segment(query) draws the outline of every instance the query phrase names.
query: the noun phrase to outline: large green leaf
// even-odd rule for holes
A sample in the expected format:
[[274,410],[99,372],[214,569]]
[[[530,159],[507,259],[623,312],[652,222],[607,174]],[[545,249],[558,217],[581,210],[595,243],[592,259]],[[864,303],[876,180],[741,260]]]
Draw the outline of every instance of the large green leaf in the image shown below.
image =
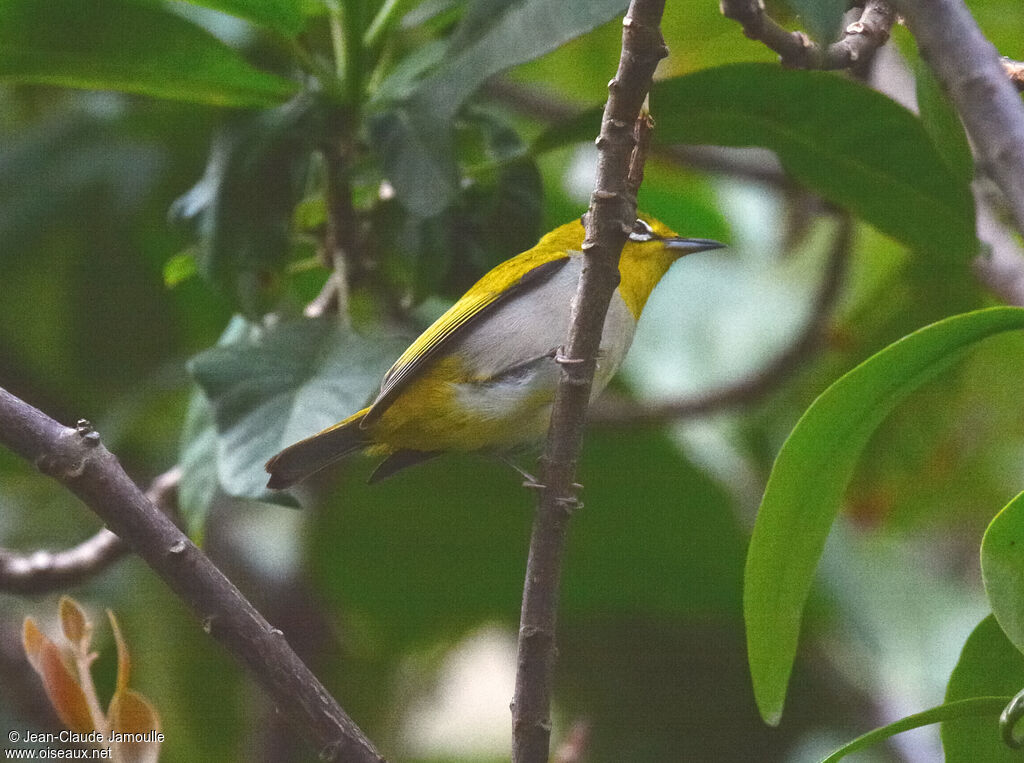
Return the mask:
[[275,109],[243,114],[226,124],[215,137],[204,175],[199,182],[174,204],[172,215],[194,221],[200,240],[199,271],[223,292],[233,297],[241,311],[253,318],[275,307],[282,283],[280,276],[291,247],[293,210],[305,191],[307,169],[314,144],[324,132],[315,100],[301,97]]
[[[623,0],[566,0],[556,3],[545,0],[475,0],[451,38],[446,54],[415,88],[394,87],[385,82],[382,88],[385,92],[405,89],[409,95],[378,118],[371,132],[381,149],[387,173],[400,199],[415,214],[424,217],[436,215],[451,203],[456,194],[457,174],[454,157],[452,120],[471,94],[490,77],[511,67],[538,57],[591,30],[622,12],[628,3]],[[401,76],[407,79],[408,73],[402,68]]]
[[[750,63],[722,66],[655,83],[649,100],[657,123],[655,142],[768,148],[776,153],[790,175],[823,197],[851,210],[875,227],[908,246],[946,259],[964,261],[977,252],[972,196],[961,168],[954,172],[917,117],[894,101],[860,84],[828,73],[784,70],[775,65]],[[547,131],[534,142],[533,152],[549,150],[568,143],[594,139],[599,125],[601,111],[593,108]]]
[[297,88],[294,82],[254,69],[239,54],[193,24],[159,6],[115,0],[5,0],[0,3],[0,79],[92,89],[107,89],[223,106],[267,106],[285,101]]
[[854,211],[880,230],[914,248],[956,259],[966,259],[977,251],[972,197],[966,184],[954,177],[933,145],[920,121],[908,110],[866,86],[825,72],[791,71],[767,64],[738,64],[713,69],[661,83],[651,94],[652,113],[660,117],[658,141],[739,146],[762,146],[775,151],[790,174],[825,197]]
[[981,564],[986,591],[996,619],[1011,642],[1024,653],[1024,493],[1021,493],[1002,510],[991,522],[984,536],[981,548]]
[[192,4],[206,7],[239,17],[288,35],[295,35],[303,28],[304,20],[300,0],[184,0]]
[[885,726],[873,730],[853,740],[825,758],[821,763],[835,763],[849,755],[885,740],[897,734],[928,725],[966,718],[989,718],[998,717],[1010,698],[1006,697],[973,697],[947,703],[906,717]]
[[[945,701],[949,703],[980,697],[1003,697],[1005,706],[1024,686],[1024,657],[1007,639],[994,617],[989,615],[977,626],[966,642],[948,683]],[[941,733],[946,763],[1020,763],[1021,752],[1009,749],[1002,741],[999,725],[1000,709],[993,708],[993,712],[987,715],[946,720],[942,724]]]
[[925,327],[882,350],[832,384],[802,416],[776,459],[756,521],[747,558],[744,595],[749,657],[756,699],[763,717],[773,725],[780,719],[799,634],[802,612],[827,536],[860,453],[878,425],[902,398],[955,362],[970,345],[993,334],[1024,327],[1024,308],[999,307],[958,315]]
[[189,369],[211,403],[218,436],[217,463],[221,487],[230,495],[287,502],[280,493],[267,493],[264,463],[279,450],[334,423],[359,409],[378,387],[382,374],[407,343],[401,338],[367,338],[339,327],[333,320],[319,319],[278,324],[270,329],[253,329],[237,343],[210,348],[189,361]]

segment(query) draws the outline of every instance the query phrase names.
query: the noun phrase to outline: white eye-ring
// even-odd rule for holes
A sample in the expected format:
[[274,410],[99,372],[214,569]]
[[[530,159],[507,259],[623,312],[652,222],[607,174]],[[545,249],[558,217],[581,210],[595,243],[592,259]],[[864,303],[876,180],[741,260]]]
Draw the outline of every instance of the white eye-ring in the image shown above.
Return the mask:
[[634,224],[633,229],[629,237],[633,242],[643,242],[650,241],[657,237],[650,225],[641,219],[637,219]]

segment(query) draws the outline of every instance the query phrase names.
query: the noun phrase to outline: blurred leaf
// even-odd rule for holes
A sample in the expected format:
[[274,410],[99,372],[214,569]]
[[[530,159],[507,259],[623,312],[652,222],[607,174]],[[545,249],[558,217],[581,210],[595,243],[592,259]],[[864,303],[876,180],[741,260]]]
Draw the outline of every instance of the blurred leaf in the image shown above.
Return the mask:
[[[156,763],[159,757],[161,742],[154,738],[161,728],[159,715],[148,700],[138,692],[131,689],[117,692],[112,699],[109,711],[112,734],[125,735],[133,741],[116,741],[112,746],[115,759],[135,763]],[[152,737],[147,741],[134,741],[135,736],[147,737]]]
[[[1010,643],[994,618],[990,614],[977,626],[966,642],[948,684],[945,699],[947,703],[978,697],[1005,697],[1004,706],[1024,685],[1024,656]],[[946,763],[1009,763],[1020,760],[1021,752],[1008,749],[1002,742],[999,725],[1000,708],[995,708],[987,717],[963,718],[942,722],[941,733]]]
[[253,331],[236,342],[204,351],[189,362],[189,369],[210,402],[218,434],[217,465],[221,487],[231,495],[295,506],[293,498],[284,493],[268,493],[264,463],[281,449],[323,429],[359,409],[378,390],[381,376],[406,345],[404,338],[364,337],[339,327],[336,320],[325,318],[282,323],[261,331]]
[[112,610],[108,609],[107,613],[114,637],[117,651],[117,672],[115,693],[120,693],[127,690],[130,678],[131,668],[131,661],[129,652],[118,622]]
[[995,617],[1005,634],[1018,650],[1024,652],[1024,493],[1020,493],[992,521],[984,535],[981,547],[981,563],[986,592]]
[[820,43],[827,44],[837,38],[843,16],[848,6],[847,0],[786,0],[788,4],[794,12],[800,16],[801,20],[814,39]]
[[150,184],[162,165],[158,148],[114,129],[94,114],[73,111],[36,122],[30,127],[14,133],[5,133],[0,144],[0,210],[0,237],[4,242],[0,259],[13,256],[33,246],[53,232],[57,221],[75,225],[76,216],[98,200],[103,199],[103,210],[117,220],[138,213],[139,207],[151,191]]
[[259,315],[274,306],[281,284],[280,275],[290,249],[293,209],[303,196],[310,154],[322,131],[315,102],[302,97],[276,109],[234,120],[216,136],[203,178],[175,203],[171,213],[180,219],[195,220],[201,244],[198,266],[202,275],[232,297],[249,317]]
[[803,415],[777,456],[756,521],[746,563],[744,602],[750,664],[755,693],[762,716],[773,725],[780,719],[797,643],[803,608],[829,531],[858,458],[875,429],[901,399],[957,361],[972,344],[992,334],[1024,327],[1024,308],[1000,307],[954,316],[924,328],[885,348],[832,384]]
[[160,6],[116,0],[4,0],[0,5],[0,79],[92,89],[107,89],[223,106],[267,106],[282,102],[298,89],[293,82],[254,69],[234,51],[208,33]]
[[371,117],[369,121],[369,134],[377,152],[382,158],[387,176],[403,204],[415,215],[426,218],[439,214],[452,202],[457,192],[458,174],[454,153],[452,128],[450,124],[433,118],[403,104]]
[[[558,4],[542,0],[474,0],[435,67],[415,88],[408,83],[415,70],[401,70],[401,80],[387,86],[387,91],[410,93],[371,121],[371,135],[385,163],[385,171],[403,205],[420,218],[439,214],[455,199],[458,176],[453,150],[453,119],[467,99],[492,75],[544,54],[606,22],[623,11],[627,4],[624,0],[564,0]],[[417,62],[424,69],[435,63],[433,54]]]
[[44,643],[49,640],[42,634],[35,622],[31,617],[26,617],[24,621],[22,635],[23,648],[30,663],[34,670],[41,675],[42,673],[42,652]]
[[[323,588],[361,629],[351,636],[368,640],[352,649],[392,650],[431,645],[443,638],[456,636],[489,619],[512,623],[518,618],[533,496],[520,488],[521,478],[496,460],[478,455],[448,455],[375,485],[365,485],[366,460],[353,459],[330,505],[337,510],[316,512],[317,527],[311,534],[313,571]],[[595,432],[587,440],[579,477],[586,486],[586,507],[574,524],[566,559],[561,611],[564,621],[641,614],[650,617],[681,615],[714,621],[739,617],[743,541],[724,492],[688,462],[664,436],[648,432],[624,434]]]
[[172,256],[164,265],[163,272],[163,278],[165,286],[172,288],[196,275],[198,271],[195,251],[185,251]]
[[621,14],[629,3],[624,0],[564,0],[558,4],[545,0],[476,0],[471,3],[461,24],[452,37],[448,52],[440,66],[419,88],[419,97],[428,101],[419,105],[442,119],[451,119],[463,103],[482,83],[495,74],[551,51]]
[[94,726],[84,692],[67,667],[57,646],[48,639],[43,639],[40,649],[40,659],[41,675],[46,692],[62,723],[70,730],[85,733],[93,730]]
[[1000,697],[974,697],[947,703],[906,717],[882,727],[873,730],[851,741],[824,759],[821,763],[836,763],[847,756],[885,740],[897,734],[928,725],[956,720],[963,718],[987,718],[998,717],[1010,698]]
[[304,25],[304,19],[299,0],[184,0],[192,4],[206,7],[239,17],[290,36],[297,34]]
[[190,399],[182,434],[179,461],[182,473],[178,491],[178,503],[187,534],[197,543],[201,541],[208,512],[216,495],[219,484],[217,462],[217,432],[211,408],[202,392],[197,389]]
[[972,153],[961,121],[929,68],[919,57],[915,57],[914,64],[917,100],[921,121],[936,148],[957,181],[964,184],[969,184],[973,178],[974,168]]
[[[890,99],[858,83],[824,72],[783,70],[776,65],[750,63],[723,66],[655,83],[650,94],[652,111],[659,123],[653,137],[658,142],[770,148],[791,175],[824,198],[843,206],[907,246],[947,260],[963,261],[977,253],[973,201],[967,182],[952,173],[919,119]],[[536,154],[571,142],[592,141],[600,121],[600,110],[591,109],[543,133],[530,148]]]
[[63,634],[79,654],[83,655],[88,653],[91,637],[92,627],[77,601],[66,595],[60,597],[58,608],[61,626]]

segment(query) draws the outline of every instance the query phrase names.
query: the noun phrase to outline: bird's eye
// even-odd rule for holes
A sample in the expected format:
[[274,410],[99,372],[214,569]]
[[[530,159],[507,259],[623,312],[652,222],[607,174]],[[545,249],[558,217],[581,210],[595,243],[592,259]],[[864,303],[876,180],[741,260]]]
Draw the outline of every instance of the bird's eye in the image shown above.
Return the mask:
[[630,240],[637,242],[643,242],[650,241],[655,238],[654,230],[644,220],[637,219],[634,224],[633,229],[630,235]]

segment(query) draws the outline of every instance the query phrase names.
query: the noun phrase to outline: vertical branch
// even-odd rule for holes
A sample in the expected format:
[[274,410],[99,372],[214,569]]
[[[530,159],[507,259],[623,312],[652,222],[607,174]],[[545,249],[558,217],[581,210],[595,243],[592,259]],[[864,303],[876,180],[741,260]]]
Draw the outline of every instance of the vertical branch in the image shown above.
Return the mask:
[[[665,0],[632,0],[623,22],[622,51],[616,76],[609,84],[609,95],[598,140],[599,158],[595,188],[586,218],[585,261],[574,303],[568,340],[557,360],[563,365],[542,463],[542,483],[530,542],[521,618],[515,695],[511,706],[513,722],[513,760],[517,763],[541,763],[548,760],[550,737],[550,709],[555,658],[555,634],[561,570],[569,519],[577,503],[574,481],[603,324],[612,295],[619,282],[618,260],[636,216],[636,197],[629,179],[642,178],[642,170],[630,171],[637,141],[633,133],[658,61],[668,53],[659,29]],[[636,161],[644,161],[640,150]]]
[[899,0],[897,4],[926,61],[948,94],[963,122],[983,168],[992,176],[1006,197],[1018,231],[1024,234],[1024,106],[994,46],[984,36],[962,0]]

